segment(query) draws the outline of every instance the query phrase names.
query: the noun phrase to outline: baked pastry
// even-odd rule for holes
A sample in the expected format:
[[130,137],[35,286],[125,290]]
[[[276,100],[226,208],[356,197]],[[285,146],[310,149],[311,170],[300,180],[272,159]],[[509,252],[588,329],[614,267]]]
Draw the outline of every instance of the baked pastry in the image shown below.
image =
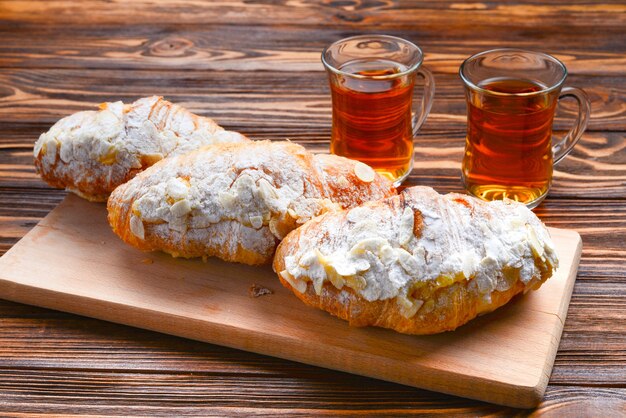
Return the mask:
[[538,218],[522,204],[511,201],[486,202],[460,194],[440,195],[429,187],[413,187],[404,190],[401,194],[348,210],[325,214],[308,222],[288,235],[277,248],[273,266],[284,286],[289,288],[306,304],[320,308],[357,326],[379,326],[410,334],[431,334],[454,329],[479,315],[492,311],[508,302],[516,294],[537,288],[552,274],[559,262],[547,230]]
[[140,99],[129,105],[124,105],[121,101],[101,104],[99,111],[82,111],[61,119],[37,140],[34,147],[35,166],[43,179],[53,187],[63,188],[91,201],[105,201],[114,188],[130,179],[139,172],[166,157],[188,152],[202,146],[216,143],[248,141],[239,133],[226,131],[210,119],[195,115],[178,105],[173,104],[160,97],[153,96]]
[[126,242],[142,250],[161,250],[176,256],[185,257],[216,256],[225,260],[249,264],[270,263],[277,244],[288,232],[312,218],[329,210],[347,208],[396,193],[390,181],[380,176],[365,164],[333,155],[314,155],[299,145],[288,142],[254,141],[245,143],[215,145],[160,161],[114,191],[108,201],[109,222],[114,232]]

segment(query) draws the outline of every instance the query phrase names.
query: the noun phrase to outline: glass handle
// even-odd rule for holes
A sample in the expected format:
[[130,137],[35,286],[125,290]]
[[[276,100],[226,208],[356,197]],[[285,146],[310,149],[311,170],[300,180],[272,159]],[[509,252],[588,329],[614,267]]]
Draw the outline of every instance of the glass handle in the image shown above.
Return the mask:
[[430,112],[432,106],[435,90],[435,82],[432,73],[427,69],[422,67],[417,72],[417,74],[424,78],[424,85],[423,96],[419,108],[419,112],[414,111],[413,118],[413,136],[416,137],[419,130],[426,120]]
[[559,163],[573,148],[579,140],[586,128],[590,117],[590,102],[585,92],[581,89],[573,87],[563,87],[559,100],[565,97],[574,97],[577,101],[579,106],[577,119],[574,125],[566,135],[552,147],[554,163],[555,164]]

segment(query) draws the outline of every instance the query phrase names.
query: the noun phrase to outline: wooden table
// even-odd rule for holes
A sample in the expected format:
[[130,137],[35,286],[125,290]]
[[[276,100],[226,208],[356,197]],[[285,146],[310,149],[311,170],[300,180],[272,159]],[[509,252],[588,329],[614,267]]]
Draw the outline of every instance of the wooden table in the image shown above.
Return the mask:
[[[437,92],[433,110],[418,139],[417,166],[407,183],[431,185],[441,192],[461,191],[460,166],[465,134],[465,103],[457,71],[463,59],[478,51],[504,46],[543,50],[563,59],[570,72],[567,84],[583,87],[592,98],[592,118],[587,132],[572,154],[558,166],[551,195],[535,212],[550,226],[573,229],[583,235],[583,256],[564,331],[545,400],[536,412],[551,416],[577,415],[616,416],[626,413],[626,123],[625,85],[626,7],[622,1],[552,1],[550,7],[533,0],[498,3],[391,1],[170,1],[43,1],[1,0],[0,9],[0,255],[6,251],[65,197],[65,192],[48,188],[33,171],[31,147],[36,138],[59,118],[107,100],[129,100],[157,93],[253,138],[290,139],[326,153],[330,131],[330,96],[319,55],[323,47],[335,40],[353,34],[384,33],[407,38],[421,45],[426,54],[425,64],[435,73]],[[529,411],[516,410],[369,379],[20,304],[0,300],[0,413],[183,415],[324,414],[382,415],[433,414],[525,414]],[[566,129],[575,112],[574,102],[564,101],[556,122],[557,134]]]

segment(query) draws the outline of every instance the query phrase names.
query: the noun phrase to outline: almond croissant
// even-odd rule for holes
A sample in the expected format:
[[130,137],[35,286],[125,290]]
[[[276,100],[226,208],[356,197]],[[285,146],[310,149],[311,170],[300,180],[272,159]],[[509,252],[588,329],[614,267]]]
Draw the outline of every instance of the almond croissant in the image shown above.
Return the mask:
[[484,202],[468,196],[456,194],[440,195],[429,187],[412,187],[395,196],[348,210],[325,214],[308,222],[288,235],[277,248],[274,268],[283,284],[305,303],[327,311],[357,326],[375,325],[410,334],[431,334],[454,329],[481,314],[492,311],[505,304],[516,294],[537,288],[554,273],[558,262],[548,231],[538,218],[522,204],[511,201]]
[[312,218],[329,210],[347,208],[395,194],[391,181],[380,176],[363,163],[332,155],[314,155],[298,145],[289,142],[251,141],[237,144],[219,144],[160,161],[114,191],[108,200],[109,222],[114,232],[126,242],[142,250],[161,250],[180,257],[216,256],[225,260],[249,264],[261,264],[270,262],[277,244],[288,232]]
[[101,104],[99,111],[82,111],[61,119],[37,140],[34,147],[35,166],[43,179],[52,186],[69,190],[90,201],[105,201],[114,188],[130,179],[139,172],[165,157],[181,154],[205,145],[218,143],[248,141],[244,136],[235,132],[226,131],[210,119],[195,115],[180,106],[171,103],[160,97],[154,96],[140,99],[129,105],[124,105],[121,101]]

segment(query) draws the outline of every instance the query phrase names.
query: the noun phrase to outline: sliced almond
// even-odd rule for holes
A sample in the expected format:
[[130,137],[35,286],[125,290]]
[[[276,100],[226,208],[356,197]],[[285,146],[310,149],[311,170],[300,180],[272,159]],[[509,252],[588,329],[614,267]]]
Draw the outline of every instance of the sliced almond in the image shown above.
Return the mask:
[[379,249],[385,245],[388,245],[388,242],[383,238],[367,238],[358,242],[349,250],[349,254],[353,256],[357,256],[363,254],[367,251],[377,254],[379,251]]
[[143,131],[147,138],[152,139],[157,143],[159,136],[159,132],[157,128],[153,122],[149,120],[145,120],[142,125]]
[[527,224],[526,226],[528,233],[528,241],[530,245],[532,251],[535,257],[540,259],[543,261],[545,260],[544,253],[544,247],[541,242],[538,238],[533,227]]
[[367,282],[366,281],[362,276],[355,275],[353,276],[344,277],[345,283],[346,281],[347,286],[355,290],[363,290],[367,286]]
[[187,197],[189,191],[188,183],[183,179],[178,177],[176,178],[169,179],[166,185],[166,194],[175,200],[183,199]]
[[300,258],[298,262],[298,265],[307,269],[311,266],[318,261],[319,257],[318,252],[320,251],[316,249],[313,251],[309,251],[304,254]]
[[293,219],[297,219],[299,218],[297,213],[294,209],[290,208],[288,208],[287,211],[288,215]]
[[108,103],[104,103],[99,106],[102,110],[106,109],[113,113],[118,119],[122,117],[123,116],[124,108],[124,104],[120,101],[116,101],[118,102]]
[[[334,287],[341,290],[346,283],[343,277],[330,267],[326,267],[326,269],[325,269],[328,280],[332,283]],[[322,283],[321,280],[320,283]]]
[[278,194],[275,188],[265,179],[263,178],[258,181],[258,189],[259,195],[266,203],[276,199],[278,199]]
[[412,300],[403,295],[398,295],[396,299],[400,312],[405,318],[409,319],[413,317],[418,311],[424,303],[422,300]]
[[289,283],[292,287],[293,288],[300,293],[302,293],[306,292],[307,287],[307,283],[294,277],[285,270],[284,270],[279,273],[282,278]]
[[182,199],[173,204],[170,208],[170,211],[173,216],[178,217],[182,217],[186,215],[190,212],[191,212],[191,206],[188,200],[186,199]]
[[404,246],[409,243],[409,242],[413,236],[414,216],[413,210],[409,207],[406,207],[402,215],[401,216],[399,228],[399,242],[401,246]]
[[54,157],[56,155],[57,147],[57,143],[56,139],[48,139],[45,144],[44,153],[49,156],[51,156],[50,155]]
[[57,145],[57,141],[54,139],[48,139],[42,147],[42,151],[43,155],[42,160],[45,164],[49,165],[53,165],[56,161]]
[[236,197],[234,196],[230,193],[226,191],[221,191],[218,196],[218,200],[219,202],[226,211],[231,211],[236,205],[237,204]]
[[34,146],[33,153],[35,158],[37,158],[39,155],[42,149],[44,143],[44,139],[41,138],[41,137],[46,134],[42,134],[40,137],[40,139],[36,141]]
[[62,161],[66,163],[70,162],[74,159],[73,154],[73,147],[72,143],[68,141],[65,141],[60,144],[59,156]]
[[212,214],[208,216],[204,214],[200,213],[198,214],[194,214],[189,221],[189,227],[195,229],[200,229],[207,228],[213,224],[218,222],[222,219],[219,216]]
[[398,256],[398,260],[401,265],[404,269],[409,275],[415,275],[419,269],[419,265],[416,260],[412,255],[412,254],[402,248],[397,248],[396,252]]
[[385,244],[380,247],[380,248],[378,252],[378,255],[382,263],[386,265],[394,262],[398,260],[398,256],[395,251],[390,245],[386,244]]
[[375,177],[375,171],[369,166],[361,162],[356,162],[354,166],[354,172],[357,177],[362,181],[366,183],[369,183],[373,181]]
[[258,216],[251,216],[250,219],[250,223],[254,229],[260,229],[263,225],[263,218],[264,217],[256,215]]
[[142,220],[137,216],[133,215],[130,220],[130,229],[132,234],[143,241],[145,238],[145,232]]
[[[317,296],[321,295],[322,290],[324,282],[323,280],[317,280],[313,282],[314,290]],[[303,293],[302,291],[301,293]]]

